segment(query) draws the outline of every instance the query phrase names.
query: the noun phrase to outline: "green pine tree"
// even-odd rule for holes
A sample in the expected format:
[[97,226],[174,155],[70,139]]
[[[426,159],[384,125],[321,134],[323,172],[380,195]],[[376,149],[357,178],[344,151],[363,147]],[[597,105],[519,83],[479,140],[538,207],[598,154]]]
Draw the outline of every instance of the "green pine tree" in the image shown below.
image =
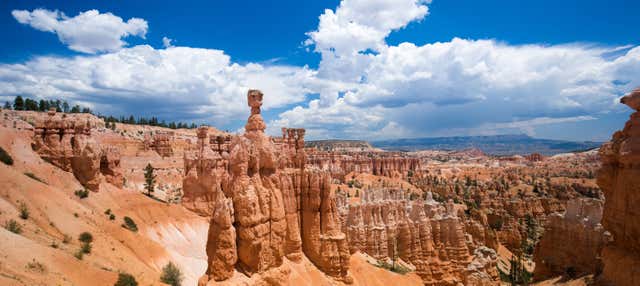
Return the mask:
[[145,175],[144,173],[145,181],[145,189],[147,192],[147,196],[151,196],[151,195],[154,191],[156,180],[156,176],[154,173],[154,167],[149,163],[145,168]]

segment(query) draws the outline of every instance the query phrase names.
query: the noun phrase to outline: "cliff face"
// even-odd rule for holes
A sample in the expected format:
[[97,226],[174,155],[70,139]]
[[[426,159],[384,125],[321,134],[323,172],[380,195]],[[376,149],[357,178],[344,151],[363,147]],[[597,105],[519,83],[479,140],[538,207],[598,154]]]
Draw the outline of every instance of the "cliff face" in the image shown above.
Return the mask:
[[545,227],[545,231],[535,250],[534,255],[536,265],[534,276],[535,280],[541,280],[564,274],[577,275],[599,273],[602,267],[602,263],[600,259],[600,252],[607,240],[608,236],[601,224],[603,202],[599,200],[582,198],[572,200],[567,203],[567,210],[563,215],[557,214],[549,216]]
[[327,274],[345,282],[351,282],[348,272],[349,254],[345,236],[341,231],[341,226],[334,198],[330,190],[330,177],[328,173],[304,168],[304,129],[284,130],[283,139],[275,144],[272,139],[264,134],[265,125],[260,114],[260,106],[262,102],[262,92],[251,90],[247,96],[252,112],[245,127],[246,133],[232,138],[227,152],[213,153],[205,146],[206,131],[199,131],[199,150],[193,155],[185,155],[185,180],[183,205],[211,218],[207,248],[209,266],[207,272],[200,280],[200,285],[205,285],[210,281],[220,281],[232,278],[235,269],[250,275],[257,273],[265,273],[281,266],[285,256],[293,260],[299,260],[303,254],[321,270]]
[[345,203],[339,207],[346,220],[344,231],[347,235],[351,252],[361,251],[379,260],[388,260],[399,259],[413,266],[426,285],[454,285],[461,282],[470,285],[489,285],[497,281],[497,273],[495,269],[496,255],[492,249],[484,248],[485,252],[478,252],[472,265],[473,255],[468,251],[471,245],[464,230],[464,223],[457,215],[454,205],[450,202],[443,206],[432,199],[429,192],[426,201],[419,199],[411,201],[402,190],[386,189],[375,189],[364,192],[361,204],[347,205],[345,198],[337,201]]
[[64,115],[58,116],[53,108],[47,114],[45,118],[40,118],[36,121],[32,147],[43,159],[66,171],[71,171],[83,186],[94,191],[98,190],[102,173],[106,176],[107,181],[117,186],[122,186],[122,176],[119,164],[119,153],[117,149],[105,147],[103,150],[95,141],[91,135],[92,125],[91,121],[81,122],[68,118]]
[[598,175],[597,181],[605,196],[605,200],[602,223],[606,230],[610,232],[613,238],[613,242],[605,246],[602,252],[604,267],[601,278],[604,283],[612,285],[640,285],[640,210],[638,206],[640,202],[640,144],[640,89],[637,89],[630,94],[622,98],[621,102],[635,110],[623,130],[615,132],[611,141],[602,146],[599,153],[602,161],[602,167]]
[[389,177],[398,177],[403,178],[407,176],[409,172],[417,172],[420,168],[420,160],[416,157],[411,157],[403,154],[390,152],[329,152],[319,151],[312,149],[307,153],[308,157],[307,163],[322,170],[329,171],[334,178],[343,179],[344,176],[352,172],[363,173]]

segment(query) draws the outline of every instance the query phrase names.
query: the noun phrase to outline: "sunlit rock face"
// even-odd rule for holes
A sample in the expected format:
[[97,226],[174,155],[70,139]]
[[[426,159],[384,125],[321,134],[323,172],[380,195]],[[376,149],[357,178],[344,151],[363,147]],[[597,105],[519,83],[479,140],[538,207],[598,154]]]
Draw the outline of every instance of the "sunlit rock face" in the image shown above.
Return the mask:
[[[468,241],[464,223],[458,216],[452,200],[445,204],[438,203],[432,198],[431,193],[427,193],[426,200],[418,199],[411,201],[402,189],[371,189],[362,193],[362,202],[348,205],[346,198],[339,199],[341,212],[346,219],[346,225],[343,229],[347,235],[350,253],[363,252],[379,260],[399,259],[413,266],[426,285],[453,285],[466,282],[470,285],[492,285],[497,279],[497,271],[495,267],[497,257],[495,251],[483,246],[475,246],[472,241]],[[470,253],[469,249],[474,249],[474,254]],[[346,196],[344,192],[337,196]]]
[[330,188],[330,177],[328,173],[313,169],[305,169],[304,138],[304,129],[283,129],[283,138],[275,140],[264,134],[265,124],[260,113],[263,95],[259,90],[250,90],[247,95],[251,113],[243,135],[232,137],[225,151],[218,145],[216,152],[206,145],[206,129],[198,130],[198,150],[185,155],[185,172],[183,205],[211,219],[207,246],[208,266],[206,273],[200,280],[201,286],[213,281],[221,281],[231,278],[235,270],[251,275],[265,273],[282,265],[284,257],[297,261],[304,255],[322,271],[338,280],[349,283],[348,268],[349,254],[345,235],[341,231],[341,223],[334,198]]
[[564,274],[578,275],[599,273],[602,267],[602,263],[600,259],[600,252],[609,237],[600,223],[602,216],[603,201],[595,199],[581,198],[568,201],[565,214],[555,214],[548,217],[544,233],[536,247],[534,255],[536,265],[534,276],[535,280],[542,280]]
[[32,147],[44,160],[66,171],[70,171],[83,186],[94,191],[98,191],[103,174],[107,182],[120,187],[124,184],[120,165],[120,154],[118,148],[98,145],[92,135],[93,123],[88,120],[83,122],[75,118],[69,118],[66,114],[58,115],[53,107],[47,113],[44,118],[38,118],[35,124]]
[[341,179],[346,175],[352,172],[363,173],[396,178],[406,178],[408,174],[419,170],[421,165],[419,158],[407,155],[400,152],[353,151],[346,152],[332,152],[310,149],[307,154],[308,158],[307,163],[320,169],[330,172],[334,178]]
[[597,181],[605,196],[605,200],[602,223],[606,230],[611,233],[613,241],[605,246],[602,252],[602,258],[604,265],[601,279],[605,284],[614,285],[640,285],[640,207],[640,160],[640,88],[621,98],[621,102],[629,106],[635,111],[625,125],[623,130],[614,133],[611,141],[604,144],[601,148],[599,153],[602,161],[602,167],[597,177]]

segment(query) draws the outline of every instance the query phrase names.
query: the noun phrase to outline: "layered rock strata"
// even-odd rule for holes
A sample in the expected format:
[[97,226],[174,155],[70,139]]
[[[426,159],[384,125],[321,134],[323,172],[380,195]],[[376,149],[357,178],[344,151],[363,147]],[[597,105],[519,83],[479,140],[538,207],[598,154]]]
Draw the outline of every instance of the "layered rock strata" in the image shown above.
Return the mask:
[[307,153],[308,156],[307,163],[322,170],[329,171],[334,178],[341,179],[346,175],[352,172],[361,173],[365,173],[382,176],[406,178],[412,172],[417,172],[421,167],[420,158],[409,156],[403,153],[397,152],[333,152],[319,151],[315,149],[310,149]]
[[66,114],[58,115],[53,107],[47,114],[46,118],[35,123],[32,147],[43,159],[64,170],[72,172],[81,184],[91,190],[97,191],[101,180],[101,174],[105,175],[107,181],[117,186],[122,186],[123,179],[119,164],[120,156],[119,151],[112,147],[101,148],[95,141],[91,135],[92,126],[89,121],[85,122],[79,122],[67,118]]
[[[495,265],[496,255],[482,255],[471,268],[467,268],[474,258],[469,251],[470,245],[467,240],[467,235],[464,230],[464,224],[458,216],[452,202],[442,205],[433,200],[429,192],[426,201],[419,199],[411,201],[402,190],[386,189],[375,189],[363,192],[361,204],[341,205],[340,209],[346,223],[343,230],[348,236],[350,252],[362,251],[379,260],[393,260],[400,259],[414,266],[417,274],[422,278],[426,285],[454,285],[461,282],[473,280],[475,285],[481,281],[488,283],[496,280],[495,269],[490,266]],[[338,201],[345,203],[347,201],[343,199]]]
[[220,281],[230,278],[236,270],[252,275],[282,266],[284,256],[295,260],[305,255],[322,271],[344,282],[351,282],[348,272],[349,254],[345,235],[341,231],[341,225],[334,197],[330,188],[330,175],[325,172],[304,168],[304,131],[300,129],[287,130],[281,141],[274,143],[273,139],[264,134],[265,124],[260,113],[263,95],[260,91],[250,90],[247,97],[251,112],[243,135],[231,138],[228,151],[214,152],[206,146],[206,131],[198,130],[198,150],[185,156],[185,179],[183,205],[211,218],[207,248],[209,265],[205,275],[200,280],[200,284],[205,285],[211,280]]
[[600,252],[607,240],[608,236],[601,224],[603,201],[595,199],[582,198],[568,201],[565,214],[552,214],[547,220],[544,233],[534,251],[535,264],[534,279],[542,280],[561,275],[578,275],[599,273],[601,269]]
[[621,286],[640,285],[640,211],[638,207],[640,200],[640,88],[621,98],[621,102],[629,106],[635,111],[625,125],[624,129],[614,133],[611,141],[604,144],[600,149],[599,154],[602,161],[602,166],[598,174],[597,182],[604,193],[605,199],[602,221],[604,228],[612,234],[613,242],[606,245],[602,252],[602,257],[604,268],[600,278],[604,284]]

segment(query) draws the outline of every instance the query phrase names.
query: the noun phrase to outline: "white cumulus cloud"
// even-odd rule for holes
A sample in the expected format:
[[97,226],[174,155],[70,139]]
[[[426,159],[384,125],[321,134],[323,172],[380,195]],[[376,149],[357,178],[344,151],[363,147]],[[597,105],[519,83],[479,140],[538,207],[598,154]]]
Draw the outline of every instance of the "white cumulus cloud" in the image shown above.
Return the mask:
[[101,13],[97,10],[89,10],[81,13],[74,17],[69,17],[57,10],[53,11],[44,9],[36,9],[32,11],[22,10],[13,10],[12,15],[19,23],[28,25],[38,30],[57,34],[60,41],[68,46],[72,50],[80,52],[94,54],[100,52],[115,52],[127,44],[121,39],[131,36],[136,36],[144,38],[148,29],[148,24],[144,19],[136,18],[131,18],[125,22],[122,18],[110,13]]
[[298,126],[312,126],[311,134],[329,137],[354,138],[406,137],[515,132],[534,133],[536,127],[551,124],[596,120],[600,115],[619,110],[617,99],[620,95],[640,84],[640,47],[626,46],[620,47],[580,44],[550,45],[512,45],[494,40],[478,40],[454,38],[450,41],[431,43],[420,46],[409,42],[393,45],[387,44],[385,40],[390,33],[427,16],[429,2],[412,0],[394,1],[379,0],[368,6],[369,1],[343,0],[335,11],[327,10],[321,15],[317,30],[308,33],[307,45],[314,45],[321,58],[317,79],[335,83],[321,87],[320,98],[305,106],[301,105],[282,113],[273,123],[279,124],[292,123]]
[[305,85],[312,85],[315,72],[306,68],[286,66],[267,66],[251,63],[243,65],[231,62],[230,57],[220,50],[179,47],[168,49],[155,49],[145,44],[129,48],[125,48],[113,53],[92,56],[60,57],[40,56],[21,64],[0,64],[0,95],[6,96],[25,95],[37,98],[61,99],[82,103],[106,114],[122,114],[153,115],[170,120],[195,120],[201,122],[209,122],[221,128],[235,121],[247,119],[248,111],[246,93],[249,88],[261,88],[268,96],[264,106],[265,110],[302,102],[310,91]]

